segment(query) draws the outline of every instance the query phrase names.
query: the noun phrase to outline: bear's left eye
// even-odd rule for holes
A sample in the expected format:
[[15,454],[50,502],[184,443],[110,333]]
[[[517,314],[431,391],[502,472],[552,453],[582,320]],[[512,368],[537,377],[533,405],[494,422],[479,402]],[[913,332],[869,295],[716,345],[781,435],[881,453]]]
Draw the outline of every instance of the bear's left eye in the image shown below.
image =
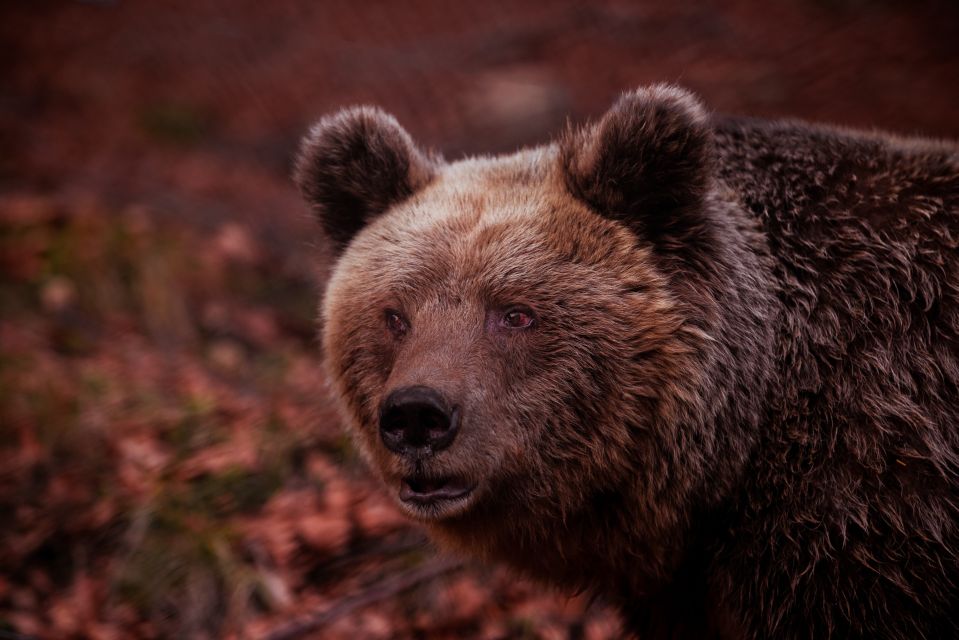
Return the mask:
[[503,315],[500,322],[501,326],[510,329],[524,329],[529,328],[535,323],[535,317],[532,311],[525,307],[514,307],[507,310]]

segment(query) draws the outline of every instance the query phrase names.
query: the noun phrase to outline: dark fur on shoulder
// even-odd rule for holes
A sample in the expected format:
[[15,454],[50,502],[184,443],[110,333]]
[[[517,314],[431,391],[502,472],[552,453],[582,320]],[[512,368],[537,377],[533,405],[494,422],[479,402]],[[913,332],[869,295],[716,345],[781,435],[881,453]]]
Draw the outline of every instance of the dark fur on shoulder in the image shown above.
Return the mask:
[[[496,561],[563,588],[588,590],[618,605],[629,629],[643,639],[959,638],[959,163],[956,144],[805,124],[719,118],[708,114],[694,96],[676,87],[657,86],[628,93],[598,122],[568,132],[556,143],[506,156],[445,163],[421,153],[392,118],[368,109],[351,110],[321,121],[304,143],[296,178],[333,244],[344,249],[329,281],[322,311],[324,358],[344,416],[366,460],[403,512],[424,523],[441,544]],[[392,392],[426,387],[455,412],[458,430],[439,447],[389,448],[381,420]]]
[[774,280],[778,298],[775,384],[767,402],[769,415],[741,486],[731,497],[727,531],[714,542],[709,571],[724,604],[739,612],[751,637],[959,638],[959,405],[959,148],[953,144],[819,127],[793,122],[724,121],[717,124],[720,177],[740,195],[744,209],[761,222],[775,261]]

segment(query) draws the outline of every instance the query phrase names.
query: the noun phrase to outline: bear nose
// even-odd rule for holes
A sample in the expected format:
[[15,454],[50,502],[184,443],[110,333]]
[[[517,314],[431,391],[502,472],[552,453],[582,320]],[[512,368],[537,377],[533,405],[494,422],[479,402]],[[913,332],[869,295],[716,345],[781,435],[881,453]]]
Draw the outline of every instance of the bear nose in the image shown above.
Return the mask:
[[407,455],[434,452],[447,448],[452,442],[458,429],[458,411],[451,408],[449,404],[438,391],[424,386],[413,386],[399,389],[391,393],[383,404],[380,416],[380,431],[382,440],[387,448],[394,452]]

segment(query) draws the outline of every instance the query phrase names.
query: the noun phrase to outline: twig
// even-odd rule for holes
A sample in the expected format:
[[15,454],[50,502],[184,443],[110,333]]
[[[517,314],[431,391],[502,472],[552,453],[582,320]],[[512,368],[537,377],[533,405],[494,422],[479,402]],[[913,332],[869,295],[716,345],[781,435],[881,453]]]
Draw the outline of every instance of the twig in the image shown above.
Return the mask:
[[344,568],[354,566],[369,559],[381,557],[396,557],[407,552],[419,550],[427,550],[430,542],[422,532],[413,530],[396,538],[385,540],[380,539],[368,541],[363,547],[351,550],[350,555],[340,556],[316,568],[327,574],[334,573]]
[[31,635],[26,635],[15,631],[5,630],[0,630],[0,639],[5,640],[39,640],[37,636]]
[[262,640],[293,640],[303,635],[316,630],[355,610],[389,598],[408,590],[422,583],[459,570],[463,568],[462,562],[448,559],[441,559],[431,561],[411,570],[394,575],[371,587],[358,595],[347,597],[327,609],[310,614],[272,631],[265,635]]

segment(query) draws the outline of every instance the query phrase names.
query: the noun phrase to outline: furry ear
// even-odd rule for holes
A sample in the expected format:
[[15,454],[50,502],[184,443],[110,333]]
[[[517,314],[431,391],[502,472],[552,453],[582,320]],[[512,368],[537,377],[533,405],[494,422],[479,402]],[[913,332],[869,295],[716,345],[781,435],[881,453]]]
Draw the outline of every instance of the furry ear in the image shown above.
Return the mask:
[[323,118],[314,125],[302,142],[295,164],[294,179],[337,251],[341,250],[360,229],[391,206],[407,198],[430,181],[435,173],[436,160],[419,150],[406,132],[391,115],[372,107],[354,107]]
[[598,122],[576,130],[570,129],[560,141],[560,157],[568,189],[602,215],[622,221],[661,248],[670,248],[687,243],[705,231],[706,214],[701,206],[710,185],[712,169],[712,132],[707,113],[697,98],[684,90],[666,85],[657,85],[624,94]]

